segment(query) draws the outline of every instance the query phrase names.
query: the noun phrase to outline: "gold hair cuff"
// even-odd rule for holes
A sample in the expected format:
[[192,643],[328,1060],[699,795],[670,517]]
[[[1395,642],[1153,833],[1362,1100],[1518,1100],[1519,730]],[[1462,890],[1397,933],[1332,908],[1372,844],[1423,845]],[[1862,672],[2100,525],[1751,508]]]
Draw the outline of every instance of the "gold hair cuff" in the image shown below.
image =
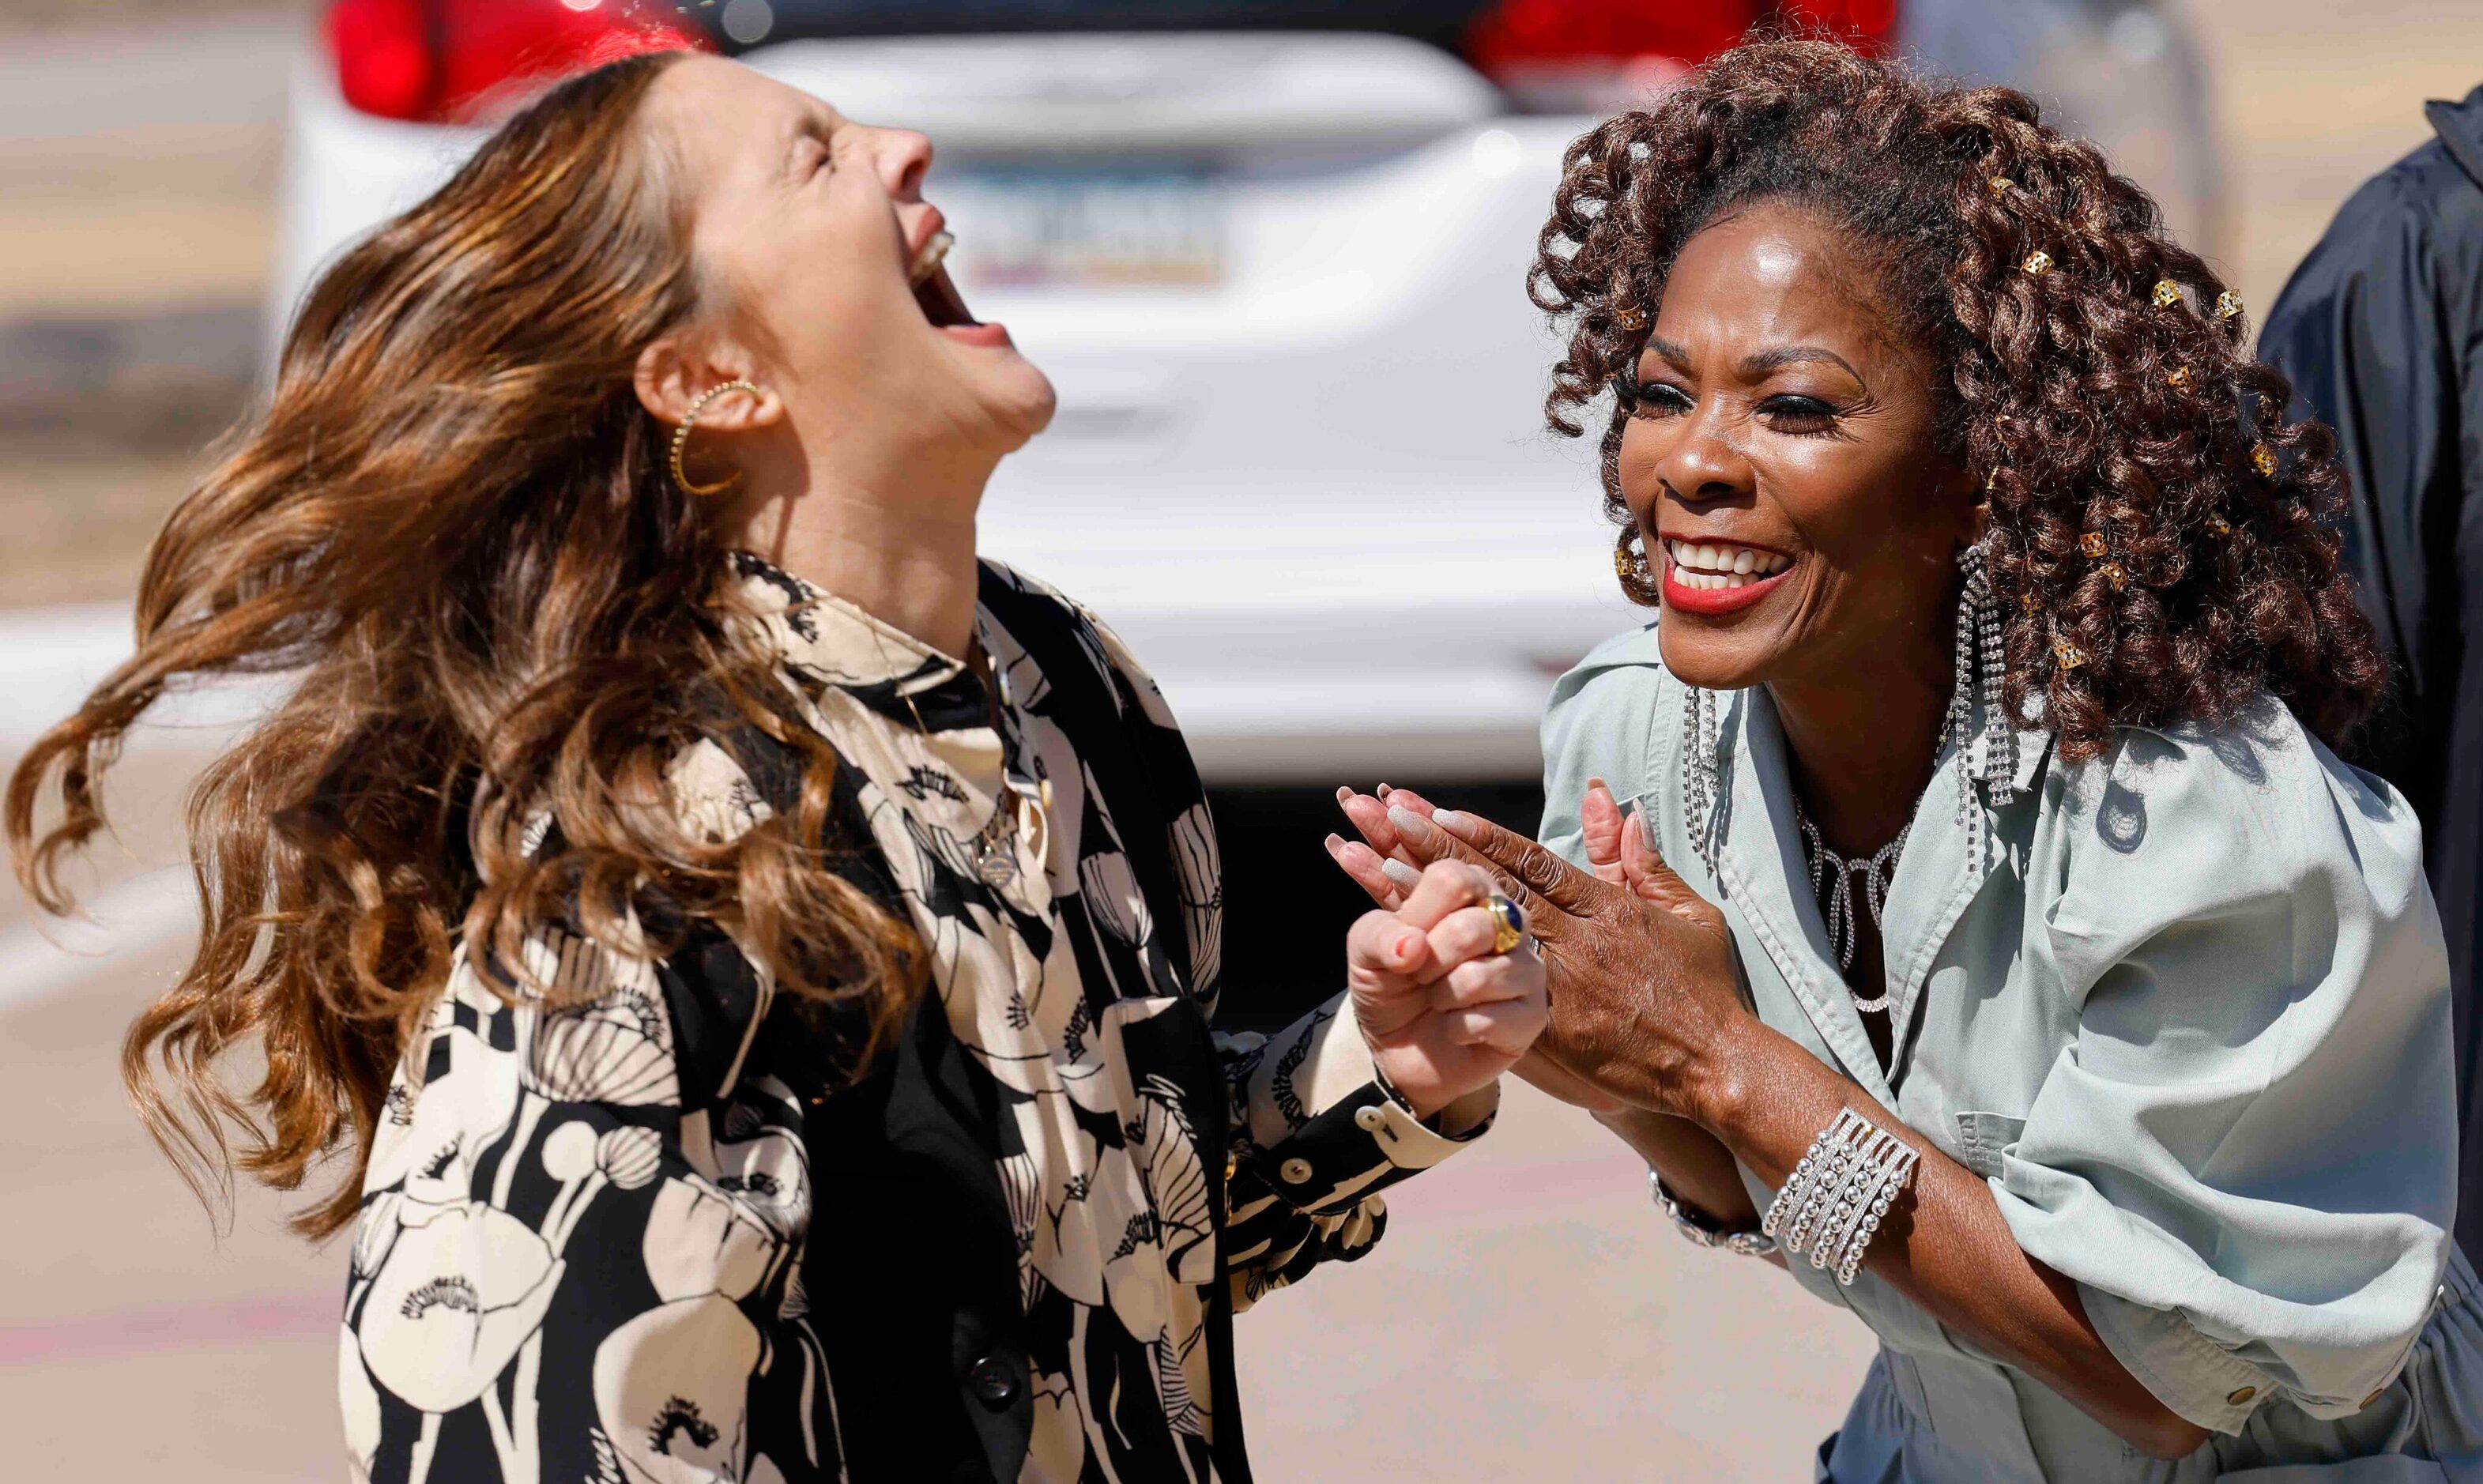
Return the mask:
[[2017,185],[2013,179],[2003,175],[1995,175],[1989,178],[1988,187],[1994,197],[2004,197]]
[[2274,478],[2278,471],[2278,461],[2271,447],[2262,441],[2255,443],[2250,455],[2253,465],[2263,478]]
[[2080,647],[2067,640],[2055,640],[2052,649],[2057,662],[2063,671],[2073,670],[2088,664],[2089,656]]
[[2053,260],[2047,252],[2039,250],[2026,256],[2021,265],[2022,271],[2031,277],[2041,277],[2048,273],[2054,266]]
[[2165,278],[2155,281],[2152,292],[2152,304],[2159,308],[2171,308],[2182,302],[2179,287],[2171,279]]
[[1642,311],[1634,306],[1622,306],[1615,310],[1615,324],[1625,331],[1635,332],[1643,330],[1646,326],[1646,321]]
[[2213,536],[2220,538],[2229,535],[2232,528],[2229,520],[2219,513],[2211,513],[2205,523],[2207,531]]
[[2228,320],[2244,312],[2244,304],[2238,295],[2229,290],[2220,293],[2213,307],[2213,317],[2220,321]]
[[2128,580],[2126,570],[2117,562],[2107,562],[2098,570],[2108,579],[2116,593],[2125,590]]
[[2105,537],[2099,533],[2091,531],[2083,534],[2080,539],[2080,548],[2084,555],[2091,559],[2100,559],[2108,556],[2108,546]]
[[2193,384],[2192,370],[2186,366],[2176,366],[2167,376],[2168,384],[2176,389],[2187,389]]

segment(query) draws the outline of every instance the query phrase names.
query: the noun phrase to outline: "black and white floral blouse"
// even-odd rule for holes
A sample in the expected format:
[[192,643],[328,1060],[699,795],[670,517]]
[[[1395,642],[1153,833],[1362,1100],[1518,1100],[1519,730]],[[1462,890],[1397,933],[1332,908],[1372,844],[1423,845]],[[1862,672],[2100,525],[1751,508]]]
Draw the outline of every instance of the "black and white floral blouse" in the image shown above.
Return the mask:
[[[754,558],[741,557],[741,590],[814,728],[843,758],[836,804],[847,838],[872,844],[857,876],[909,918],[932,953],[932,987],[901,1049],[861,1117],[758,967],[723,942],[655,963],[547,930],[528,948],[569,1009],[504,1004],[462,964],[392,1087],[373,1148],[352,1257],[338,1377],[353,1471],[373,1480],[723,1481],[984,1477],[1040,1483],[1244,1479],[1225,1320],[1322,1259],[1356,1257],[1381,1234],[1380,1189],[1482,1133],[1497,1100],[1479,1096],[1428,1128],[1384,1091],[1343,995],[1272,1040],[1209,1034],[1222,929],[1215,835],[1185,748],[1157,689],[1102,624],[1048,590],[987,563],[977,628],[1000,696],[975,671]],[[941,1170],[942,1148],[964,1148],[955,1209],[1005,1212],[990,1259],[1004,1312],[973,1317],[970,1301],[899,1290],[946,1282],[904,1269],[906,1252],[946,1252],[967,1216],[926,1215],[901,1182],[834,1176],[831,1168]],[[676,761],[676,801],[703,830],[727,838],[792,797],[761,751],[708,742]],[[1332,973],[1341,944],[1305,942],[1304,973]],[[937,1313],[936,1333],[907,1330],[914,1308]]]

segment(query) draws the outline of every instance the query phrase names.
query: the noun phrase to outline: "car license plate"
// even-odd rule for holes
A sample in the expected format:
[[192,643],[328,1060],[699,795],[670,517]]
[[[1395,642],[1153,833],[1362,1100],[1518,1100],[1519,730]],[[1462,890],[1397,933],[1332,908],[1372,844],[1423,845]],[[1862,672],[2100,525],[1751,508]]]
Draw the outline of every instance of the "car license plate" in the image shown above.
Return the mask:
[[1214,180],[1203,172],[1172,172],[1157,170],[972,170],[933,183],[928,194],[941,205],[959,240],[951,259],[962,287],[1211,287],[1223,279],[1226,201]]

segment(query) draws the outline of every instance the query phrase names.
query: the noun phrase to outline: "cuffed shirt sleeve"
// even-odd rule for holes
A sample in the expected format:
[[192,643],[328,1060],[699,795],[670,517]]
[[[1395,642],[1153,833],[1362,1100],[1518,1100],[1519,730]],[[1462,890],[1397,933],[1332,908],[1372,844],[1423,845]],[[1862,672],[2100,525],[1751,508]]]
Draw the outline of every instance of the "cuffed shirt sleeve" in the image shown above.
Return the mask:
[[1428,1120],[1418,1119],[1382,1079],[1353,1015],[1349,995],[1341,994],[1272,1038],[1221,1037],[1233,1111],[1233,1135],[1226,1172],[1228,1213],[1222,1248],[1238,1309],[1302,1276],[1322,1260],[1353,1260],[1377,1241],[1386,1224],[1380,1191],[1416,1172],[1438,1164],[1487,1131],[1499,1108],[1497,1083],[1461,1099]]
[[2078,1016],[2077,1031],[2047,1074],[1990,1184],[2021,1248],[2078,1283],[2088,1316],[2113,1354],[2165,1405],[2201,1426],[2231,1434],[2272,1397],[2324,1418],[2351,1414],[2399,1371],[2434,1307],[2455,1196],[2445,952],[2422,875],[2418,833],[2401,799],[2314,746],[2259,751],[2221,734],[2217,746],[2134,731],[2099,765],[2085,832],[2070,835],[2065,872],[2037,941]]

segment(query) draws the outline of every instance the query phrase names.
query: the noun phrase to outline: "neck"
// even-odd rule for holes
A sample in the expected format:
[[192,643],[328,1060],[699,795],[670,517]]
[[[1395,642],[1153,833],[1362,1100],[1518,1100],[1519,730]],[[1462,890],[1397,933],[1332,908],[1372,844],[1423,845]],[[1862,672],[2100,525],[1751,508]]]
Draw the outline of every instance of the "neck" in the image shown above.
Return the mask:
[[1933,774],[1939,732],[1954,685],[1953,659],[1943,643],[1914,647],[1872,664],[1844,666],[1835,676],[1768,682],[1786,737],[1796,788],[1828,845],[1841,856],[1869,855],[1906,829]]
[[772,470],[757,460],[749,468],[751,491],[732,517],[737,543],[949,657],[965,659],[973,645],[977,596],[976,515],[997,458],[887,458],[857,469],[854,460],[807,460]]

